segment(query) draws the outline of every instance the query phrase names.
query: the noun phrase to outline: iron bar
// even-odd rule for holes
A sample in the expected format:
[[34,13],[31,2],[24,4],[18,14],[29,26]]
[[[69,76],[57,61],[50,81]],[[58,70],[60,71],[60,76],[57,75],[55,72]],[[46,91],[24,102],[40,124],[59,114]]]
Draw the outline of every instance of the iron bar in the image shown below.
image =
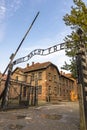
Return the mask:
[[39,14],[39,12],[38,12],[35,17],[29,28],[22,39],[17,49],[16,49],[15,53],[10,56],[10,61],[2,75],[3,77],[4,75],[9,67],[9,66],[13,61],[13,60],[15,57],[20,48],[23,43],[25,39],[32,27],[35,21]]

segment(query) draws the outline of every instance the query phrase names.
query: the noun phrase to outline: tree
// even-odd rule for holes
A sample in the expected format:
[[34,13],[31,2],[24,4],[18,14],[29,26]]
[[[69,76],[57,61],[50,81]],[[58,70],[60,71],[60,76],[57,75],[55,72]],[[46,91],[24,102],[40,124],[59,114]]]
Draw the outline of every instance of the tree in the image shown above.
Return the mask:
[[[86,43],[87,39],[87,8],[85,3],[81,0],[73,0],[73,1],[75,5],[74,8],[72,5],[70,14],[66,14],[63,18],[64,22],[65,22],[66,26],[70,26],[72,30],[71,34],[66,36],[64,40],[65,40],[66,44],[66,46],[65,44],[66,48],[65,51],[67,56],[70,57],[70,63],[69,65],[66,61],[64,66],[63,64],[63,67],[61,67],[62,69],[69,70],[72,74],[72,75],[75,79],[77,75],[76,74],[76,61],[75,59],[78,48],[78,46],[79,42],[77,41],[83,40],[81,41]],[[79,28],[81,28],[83,32],[82,39],[80,39],[80,38],[76,31]],[[72,41],[74,42],[71,42]]]

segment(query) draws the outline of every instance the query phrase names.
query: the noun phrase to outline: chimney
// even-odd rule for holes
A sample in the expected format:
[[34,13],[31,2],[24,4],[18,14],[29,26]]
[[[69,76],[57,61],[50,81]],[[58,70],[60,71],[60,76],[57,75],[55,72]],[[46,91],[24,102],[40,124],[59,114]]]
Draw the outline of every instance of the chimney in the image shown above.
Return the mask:
[[34,62],[32,62],[32,65],[34,65]]
[[27,63],[27,69],[29,67],[29,63]]
[[63,75],[65,75],[65,72],[63,72]]
[[60,71],[60,74],[63,74],[63,71]]

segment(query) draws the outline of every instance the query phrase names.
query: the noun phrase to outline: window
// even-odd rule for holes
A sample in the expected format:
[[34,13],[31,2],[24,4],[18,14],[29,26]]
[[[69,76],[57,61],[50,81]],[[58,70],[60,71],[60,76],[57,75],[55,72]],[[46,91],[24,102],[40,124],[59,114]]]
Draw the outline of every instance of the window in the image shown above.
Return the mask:
[[27,82],[27,75],[25,75],[25,82]]
[[62,94],[61,87],[59,91],[61,92],[59,93],[61,97]]
[[32,73],[32,81],[34,81],[34,73]]
[[57,82],[57,77],[58,76],[54,75],[54,82]]
[[26,87],[23,87],[23,97],[26,97]]
[[42,94],[42,86],[40,86],[42,85],[38,86],[38,94]]
[[38,75],[38,79],[41,80],[42,80],[42,72],[39,72]]
[[52,89],[51,91],[51,86],[48,86],[48,95],[51,95]]
[[52,79],[51,73],[49,73],[48,76],[49,81],[53,80]]
[[16,80],[18,81],[18,76],[16,76]]

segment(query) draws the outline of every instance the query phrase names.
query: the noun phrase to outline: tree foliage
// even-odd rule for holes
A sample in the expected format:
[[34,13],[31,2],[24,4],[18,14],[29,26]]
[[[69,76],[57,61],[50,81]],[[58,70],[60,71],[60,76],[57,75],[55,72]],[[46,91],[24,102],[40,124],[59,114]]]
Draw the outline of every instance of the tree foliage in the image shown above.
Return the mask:
[[[66,26],[70,26],[70,27],[72,30],[71,34],[66,36],[64,40],[65,40],[66,44],[66,48],[65,51],[67,56],[70,57],[70,63],[69,65],[66,61],[64,66],[63,64],[62,70],[63,69],[68,70],[72,73],[73,77],[76,77],[76,63],[75,59],[79,44],[79,42],[77,41],[83,40],[83,43],[84,41],[86,45],[87,41],[86,43],[87,39],[87,7],[85,3],[81,0],[73,0],[74,4],[74,8],[72,5],[70,14],[66,14],[63,18],[64,22],[65,22]],[[76,30],[79,28],[81,28],[82,32],[83,30],[82,39],[80,39],[81,37],[77,34]],[[74,42],[71,42],[72,41]]]

